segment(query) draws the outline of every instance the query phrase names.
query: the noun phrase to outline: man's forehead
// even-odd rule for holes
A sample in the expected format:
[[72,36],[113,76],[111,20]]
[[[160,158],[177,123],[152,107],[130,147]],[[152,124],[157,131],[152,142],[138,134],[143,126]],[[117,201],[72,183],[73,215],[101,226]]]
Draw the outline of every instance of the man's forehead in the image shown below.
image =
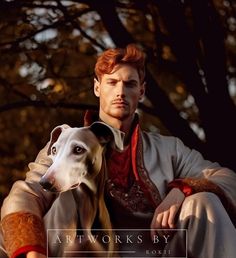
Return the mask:
[[132,80],[139,81],[139,76],[137,71],[138,70],[133,67],[129,65],[118,65],[114,67],[114,68],[110,74],[105,74],[104,73],[103,78],[107,80],[107,79],[111,79],[120,80],[120,79],[125,80]]

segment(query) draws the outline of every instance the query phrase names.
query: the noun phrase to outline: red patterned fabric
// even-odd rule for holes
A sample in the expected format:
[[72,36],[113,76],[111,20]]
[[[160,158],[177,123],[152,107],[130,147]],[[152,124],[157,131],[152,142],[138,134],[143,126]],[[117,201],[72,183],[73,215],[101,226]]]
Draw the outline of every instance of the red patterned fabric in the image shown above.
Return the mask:
[[121,152],[119,152],[115,150],[110,150],[108,161],[108,176],[111,181],[117,186],[126,190],[133,184],[134,180],[134,176],[132,171],[131,154],[131,149],[130,144],[125,151]]
[[186,197],[191,195],[193,191],[191,186],[187,185],[189,184],[184,183],[182,179],[175,179],[175,180],[171,182],[168,184],[168,188],[169,190],[173,188],[177,188],[183,192],[185,196]]
[[[131,202],[136,201],[147,203],[151,210],[157,207],[160,202],[159,193],[155,186],[151,181],[145,168],[142,164],[143,164],[142,150],[142,141],[140,137],[140,129],[137,117],[134,121],[131,138],[130,142],[125,151],[119,152],[112,150],[108,151],[107,161],[108,167],[108,184],[108,188],[111,190],[113,197],[119,199],[122,203],[121,199],[124,198],[125,207],[127,208],[127,205],[131,205]],[[137,193],[138,196],[133,195],[133,187],[135,184],[138,185],[140,194],[142,191],[142,202],[140,198],[139,193]],[[140,209],[142,205],[133,205]],[[130,199],[135,199],[133,201]],[[146,207],[146,203],[144,206]]]

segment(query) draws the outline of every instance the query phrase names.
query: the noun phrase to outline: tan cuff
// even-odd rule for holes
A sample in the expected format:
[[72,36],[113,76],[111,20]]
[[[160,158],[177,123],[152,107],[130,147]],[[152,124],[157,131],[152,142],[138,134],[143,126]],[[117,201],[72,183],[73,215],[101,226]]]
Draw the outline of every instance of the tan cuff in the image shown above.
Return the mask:
[[222,203],[230,217],[236,227],[236,207],[232,201],[227,196],[221,187],[218,186],[218,185],[207,179],[201,178],[203,179],[191,178],[183,178],[185,179],[181,179],[183,183],[188,185],[192,189],[192,193],[205,192],[211,192],[217,195],[220,199]]
[[17,212],[8,215],[4,217],[1,223],[2,230],[3,232],[4,242],[7,253],[10,257],[19,249],[25,246],[39,246],[45,249],[46,247],[46,236],[44,227],[42,219],[35,215],[30,213],[22,212]]

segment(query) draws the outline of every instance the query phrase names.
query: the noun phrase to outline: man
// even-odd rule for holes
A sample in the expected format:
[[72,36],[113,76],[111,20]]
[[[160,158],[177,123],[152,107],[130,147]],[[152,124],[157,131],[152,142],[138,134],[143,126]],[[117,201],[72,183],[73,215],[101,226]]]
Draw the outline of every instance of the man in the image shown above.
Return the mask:
[[[100,99],[99,112],[99,119],[111,126],[124,132],[125,136],[124,142],[125,148],[122,153],[110,148],[107,154],[108,178],[105,189],[106,200],[114,228],[151,228],[154,236],[157,229],[169,229],[178,228],[188,230],[188,257],[206,258],[220,258],[224,257],[233,258],[236,252],[236,231],[232,221],[235,217],[236,205],[235,207],[236,192],[235,188],[236,174],[229,169],[220,167],[219,164],[204,160],[200,153],[187,147],[177,138],[162,136],[156,133],[146,133],[140,129],[137,115],[135,113],[138,103],[143,97],[145,93],[145,87],[144,54],[133,45],[129,45],[124,49],[111,49],[104,52],[99,58],[95,68],[94,93]],[[44,174],[51,162],[43,149],[39,154],[35,162],[29,165],[30,170],[27,174],[26,180],[15,183],[8,197],[4,202],[2,209],[2,224],[7,252],[12,257],[19,257],[24,254],[29,258],[45,258],[45,227],[76,227],[69,214],[53,213],[54,206],[75,207],[73,196],[68,192],[56,199],[54,195],[43,191],[38,183],[40,177]],[[85,117],[85,125],[91,124],[89,112]],[[43,224],[43,219],[49,224]]]

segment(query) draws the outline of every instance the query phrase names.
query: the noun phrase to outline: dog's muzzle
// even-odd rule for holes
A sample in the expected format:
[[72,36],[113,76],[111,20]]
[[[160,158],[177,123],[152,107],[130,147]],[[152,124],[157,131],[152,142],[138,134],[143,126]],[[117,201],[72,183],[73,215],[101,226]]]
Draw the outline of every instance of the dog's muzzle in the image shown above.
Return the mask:
[[39,183],[43,188],[43,189],[47,191],[56,192],[56,188],[54,187],[54,183],[53,181],[49,181],[49,180],[44,178],[43,176],[39,182]]

